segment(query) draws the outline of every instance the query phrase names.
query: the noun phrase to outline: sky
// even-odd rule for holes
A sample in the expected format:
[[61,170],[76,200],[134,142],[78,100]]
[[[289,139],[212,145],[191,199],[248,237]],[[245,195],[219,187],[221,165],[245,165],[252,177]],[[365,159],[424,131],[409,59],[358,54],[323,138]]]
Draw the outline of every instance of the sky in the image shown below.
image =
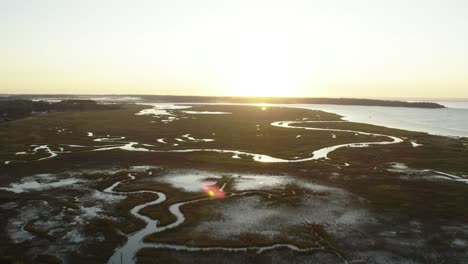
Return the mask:
[[0,93],[83,94],[150,94],[173,95],[254,96],[319,97],[381,97],[468,98],[468,1],[464,0],[280,0],[162,0],[142,1],[90,0],[71,1],[55,0],[0,0]]

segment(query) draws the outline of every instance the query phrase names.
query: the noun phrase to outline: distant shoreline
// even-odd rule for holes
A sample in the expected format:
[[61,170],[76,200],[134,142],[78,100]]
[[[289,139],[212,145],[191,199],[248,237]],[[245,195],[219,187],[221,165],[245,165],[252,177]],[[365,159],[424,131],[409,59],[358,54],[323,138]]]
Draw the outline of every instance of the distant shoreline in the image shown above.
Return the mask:
[[190,103],[256,103],[279,104],[322,104],[345,105],[377,106],[398,107],[427,108],[445,108],[445,106],[434,102],[427,102],[423,101],[417,102],[411,101],[371,99],[349,98],[299,98],[277,97],[237,97],[205,96],[187,96],[165,95],[71,95],[55,94],[57,95],[40,94],[26,95],[3,95],[0,99],[49,99],[53,100],[68,99],[89,99],[98,101],[141,102],[153,102]]

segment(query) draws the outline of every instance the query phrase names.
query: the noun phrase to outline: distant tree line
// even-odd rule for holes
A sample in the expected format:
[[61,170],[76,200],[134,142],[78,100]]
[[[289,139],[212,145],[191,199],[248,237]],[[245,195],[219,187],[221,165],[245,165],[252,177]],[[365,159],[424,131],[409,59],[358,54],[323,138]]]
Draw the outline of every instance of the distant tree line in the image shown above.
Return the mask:
[[[444,108],[444,106],[437,103],[429,102],[412,102],[393,100],[364,99],[354,98],[301,98],[279,97],[228,97],[206,96],[187,96],[165,95],[149,95],[127,94],[125,95],[99,95],[102,97],[115,98],[115,102],[122,102],[119,98],[126,97],[134,97],[141,98],[142,101],[151,102],[189,103],[256,103],[289,104],[322,104],[345,105],[381,106],[396,107],[429,108]],[[73,99],[77,98],[81,99],[96,97],[92,95],[65,95],[55,94],[57,95],[20,95],[10,96],[11,99],[26,99],[43,98],[46,96],[49,98],[64,99],[62,98]]]
[[444,106],[433,102],[412,102],[388,100],[366,99],[340,98],[292,98],[270,97],[216,97],[194,96],[158,96],[147,95],[143,96],[139,96],[148,101],[171,102],[176,102],[219,103],[250,103],[295,104],[322,104],[345,105],[381,106],[396,107],[430,108],[444,108]]
[[4,122],[26,117],[29,116],[43,114],[53,111],[67,111],[74,110],[78,111],[95,110],[111,110],[120,108],[120,105],[107,105],[99,104],[95,101],[91,100],[63,100],[59,102],[36,101],[20,99],[0,99],[0,122]]

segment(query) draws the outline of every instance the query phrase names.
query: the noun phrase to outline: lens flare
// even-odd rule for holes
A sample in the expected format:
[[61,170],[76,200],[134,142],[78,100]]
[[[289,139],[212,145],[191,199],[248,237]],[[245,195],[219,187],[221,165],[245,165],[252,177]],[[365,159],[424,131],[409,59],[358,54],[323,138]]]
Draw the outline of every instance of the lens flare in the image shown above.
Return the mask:
[[209,196],[215,198],[221,198],[225,196],[226,194],[224,191],[217,186],[212,184],[204,184],[202,187],[203,191]]

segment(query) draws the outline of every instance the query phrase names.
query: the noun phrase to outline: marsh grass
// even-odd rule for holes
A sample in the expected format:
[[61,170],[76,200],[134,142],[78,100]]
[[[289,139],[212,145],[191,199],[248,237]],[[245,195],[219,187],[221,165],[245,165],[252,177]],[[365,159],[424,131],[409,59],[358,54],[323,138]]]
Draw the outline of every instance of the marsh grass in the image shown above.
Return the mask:
[[[428,232],[438,233],[441,223],[468,223],[468,185],[456,182],[423,180],[416,175],[402,175],[386,171],[390,162],[402,162],[413,168],[438,170],[468,176],[468,139],[443,137],[414,132],[356,123],[300,123],[303,118],[310,120],[340,120],[338,115],[317,111],[271,107],[266,110],[253,106],[196,106],[194,110],[232,112],[232,115],[189,115],[177,110],[170,111],[181,119],[166,124],[152,116],[135,116],[136,112],[149,107],[129,104],[120,109],[105,111],[59,112],[30,117],[0,124],[0,160],[20,160],[0,168],[0,185],[5,186],[37,173],[57,174],[68,171],[149,165],[161,166],[162,170],[154,170],[152,175],[137,175],[136,181],[127,181],[117,187],[117,191],[153,190],[166,192],[167,200],[157,205],[145,207],[140,213],[159,220],[159,225],[166,225],[176,220],[167,207],[173,203],[205,197],[200,193],[190,193],[153,180],[171,169],[197,169],[229,173],[289,174],[300,179],[341,188],[360,198],[373,213],[380,215],[392,215],[399,219],[416,219],[428,225]],[[48,156],[43,152],[33,155],[15,155],[16,152],[28,151],[32,144],[47,144],[55,150],[64,144],[89,145],[105,145],[92,140],[97,137],[126,136],[125,140],[155,145],[154,149],[214,148],[240,150],[283,158],[303,157],[310,156],[311,152],[322,147],[345,143],[384,140],[388,138],[364,136],[351,133],[303,130],[272,127],[270,122],[295,120],[302,126],[324,127],[347,129],[405,137],[405,142],[398,144],[373,146],[366,148],[343,148],[329,154],[330,160],[275,164],[254,162],[250,159],[233,159],[232,154],[204,152],[182,153],[151,153],[117,150],[101,152],[88,152],[89,148],[66,148],[74,153],[64,153],[52,159],[33,161]],[[125,243],[125,236],[142,228],[144,223],[132,217],[128,211],[136,205],[156,199],[155,194],[135,194],[127,197],[106,210],[115,218],[91,220],[84,228],[84,234],[103,234],[104,241],[88,243],[70,257],[72,263],[101,263],[106,261],[116,247]],[[214,240],[205,234],[187,231],[189,227],[205,221],[221,218],[211,208],[222,200],[208,200],[182,207],[187,220],[178,228],[145,237],[148,242],[164,241],[183,244],[241,246],[248,242],[256,245],[267,244],[273,241],[247,233],[231,240]],[[17,194],[0,190],[1,203],[17,202],[20,207],[34,201],[43,200],[48,202],[51,208],[79,209],[72,197],[83,195],[84,191],[74,188],[67,188]],[[328,247],[335,247],[335,243],[324,227],[315,223],[307,223],[299,229],[291,232],[306,231],[304,236],[297,235],[295,239],[277,236],[275,240],[305,246],[318,243]],[[26,263],[34,261],[34,257],[24,253],[34,247],[32,241],[14,245],[3,230],[0,234],[0,263]],[[327,196],[327,192],[313,192],[295,184],[288,184],[284,190],[290,195],[268,199],[268,194],[259,191],[256,195],[273,206],[279,204],[293,208],[299,205],[299,197],[304,195]],[[128,179],[127,173],[107,174],[82,174],[88,188],[102,191],[117,181]],[[162,250],[144,249],[138,254],[140,262],[157,258],[169,262],[181,259]],[[213,142],[181,142],[178,147],[158,143],[156,139],[165,138],[172,143],[173,139],[187,133],[196,138],[214,138]],[[244,259],[267,263],[272,260],[271,253],[256,256],[250,253],[240,253],[244,258],[230,254],[213,253],[218,258]],[[38,237],[53,240],[47,230],[38,229],[31,221],[24,228]],[[449,247],[442,237],[430,240],[430,247],[442,251]],[[5,231],[6,220],[16,215],[15,210],[0,209],[2,216],[0,226]],[[209,259],[210,253],[200,252],[186,255]],[[40,256],[36,261],[55,261],[52,256]],[[424,145],[415,149],[408,141],[414,140]],[[76,216],[71,213],[65,216],[64,221],[70,221]],[[58,133],[57,128],[64,129],[73,133]],[[287,251],[279,250],[281,256],[289,256]],[[226,191],[235,191],[228,183]],[[96,137],[88,137],[86,132],[92,132]],[[228,180],[223,178],[221,184]]]

